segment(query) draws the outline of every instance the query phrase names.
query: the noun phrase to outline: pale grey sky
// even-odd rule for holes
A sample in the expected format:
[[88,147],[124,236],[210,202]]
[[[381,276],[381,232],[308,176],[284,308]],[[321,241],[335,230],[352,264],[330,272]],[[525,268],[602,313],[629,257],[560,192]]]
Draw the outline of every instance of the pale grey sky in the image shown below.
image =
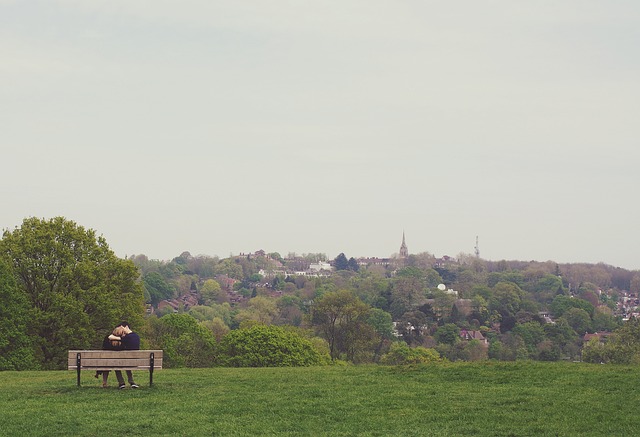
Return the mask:
[[429,252],[437,256],[472,253],[478,235],[482,258],[600,263],[640,270],[640,203],[638,199],[640,151],[640,4],[636,1],[385,1],[45,0],[0,0],[0,144],[2,152],[0,227],[11,230],[29,216],[49,218],[61,215],[103,235],[117,255],[145,254],[154,259],[171,259],[184,251],[221,257],[256,250],[355,256],[388,256],[398,251],[404,229],[410,253]]

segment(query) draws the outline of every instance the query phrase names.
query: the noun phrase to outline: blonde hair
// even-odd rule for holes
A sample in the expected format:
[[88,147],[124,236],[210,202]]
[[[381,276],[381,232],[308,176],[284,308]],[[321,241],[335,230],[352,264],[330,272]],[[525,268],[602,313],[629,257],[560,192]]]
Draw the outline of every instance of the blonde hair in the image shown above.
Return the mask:
[[[118,326],[113,330],[112,334],[121,338],[126,334],[125,328],[122,326]],[[121,345],[121,341],[119,340],[111,340],[111,344],[113,347],[117,347]]]

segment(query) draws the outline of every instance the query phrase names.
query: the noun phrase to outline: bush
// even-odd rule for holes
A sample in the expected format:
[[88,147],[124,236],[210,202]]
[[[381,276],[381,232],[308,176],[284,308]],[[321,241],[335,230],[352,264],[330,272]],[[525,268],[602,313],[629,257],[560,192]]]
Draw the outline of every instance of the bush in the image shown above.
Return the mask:
[[582,361],[589,363],[594,363],[596,364],[609,362],[608,351],[604,344],[602,344],[598,339],[594,338],[586,343],[583,348],[582,353]]
[[541,342],[537,345],[537,359],[541,361],[556,361],[560,360],[561,356],[561,351],[559,347],[550,340],[546,340]]
[[422,364],[435,362],[441,360],[439,353],[433,349],[428,349],[421,346],[414,347],[410,347],[404,342],[397,342],[392,344],[388,353],[382,356],[380,363],[386,365]]
[[461,356],[465,361],[480,361],[488,359],[488,347],[484,344],[477,340],[472,340],[467,342],[463,349]]
[[212,332],[188,314],[168,314],[158,319],[154,318],[149,318],[148,344],[153,348],[164,349],[164,367],[209,367],[216,364],[216,348],[217,344]]
[[582,355],[582,360],[586,362],[595,363],[630,364],[640,364],[640,319],[632,318],[629,321],[625,322],[623,326],[614,332],[606,343],[601,343],[595,339],[592,339],[583,346]]
[[329,356],[318,351],[314,346],[312,342],[304,338],[295,331],[276,326],[255,325],[248,328],[235,330],[228,333],[223,339],[220,346],[220,364],[235,367],[278,367],[324,365],[329,363]]

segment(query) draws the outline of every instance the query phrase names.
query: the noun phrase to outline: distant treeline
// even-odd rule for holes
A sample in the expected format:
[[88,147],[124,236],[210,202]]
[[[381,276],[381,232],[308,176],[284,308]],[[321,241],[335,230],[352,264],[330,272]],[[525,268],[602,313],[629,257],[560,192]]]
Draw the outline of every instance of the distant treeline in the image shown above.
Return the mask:
[[[616,362],[635,359],[635,349],[611,353],[620,335],[614,334],[637,309],[640,273],[604,264],[560,264],[553,262],[489,261],[470,255],[438,259],[428,252],[385,260],[357,260],[341,254],[331,261],[323,254],[286,255],[262,252],[222,258],[184,253],[169,261],[151,260],[143,254],[121,259],[115,256],[103,238],[63,217],[49,220],[26,218],[20,228],[5,231],[0,242],[0,296],[6,304],[0,311],[0,369],[64,368],[68,349],[99,348],[102,337],[124,318],[130,321],[148,347],[166,349],[168,366],[263,365],[312,365],[340,361],[397,364],[445,359],[454,360],[581,359],[585,333],[606,332],[589,346],[598,356],[585,354],[591,361]],[[309,269],[314,263],[326,267],[329,260],[333,270]]]

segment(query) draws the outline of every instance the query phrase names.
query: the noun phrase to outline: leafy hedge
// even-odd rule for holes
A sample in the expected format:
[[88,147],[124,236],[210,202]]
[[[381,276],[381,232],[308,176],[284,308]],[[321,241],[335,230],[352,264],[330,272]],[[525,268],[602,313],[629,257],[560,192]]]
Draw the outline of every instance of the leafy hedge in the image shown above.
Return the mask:
[[415,347],[409,347],[405,342],[396,342],[391,345],[389,352],[382,357],[380,363],[386,365],[396,365],[419,364],[423,364],[441,361],[440,355],[436,350],[425,348],[421,346]]
[[301,336],[295,331],[276,326],[255,325],[249,328],[231,331],[221,341],[219,351],[219,361],[221,365],[235,367],[279,367],[323,365],[329,363],[329,357],[316,349],[311,341]]

